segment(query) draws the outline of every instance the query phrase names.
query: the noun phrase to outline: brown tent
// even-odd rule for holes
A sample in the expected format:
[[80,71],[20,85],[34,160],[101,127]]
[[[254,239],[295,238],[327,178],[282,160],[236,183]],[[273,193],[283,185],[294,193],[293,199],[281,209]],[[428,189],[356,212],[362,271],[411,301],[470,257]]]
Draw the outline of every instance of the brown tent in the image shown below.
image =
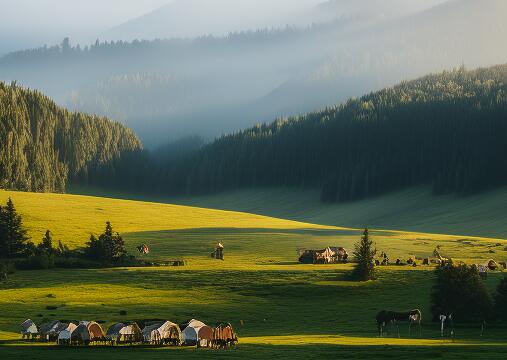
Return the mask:
[[83,321],[79,325],[71,334],[71,342],[81,344],[88,345],[89,343],[105,341],[105,335],[103,330],[101,326],[97,323],[92,321],[92,322]]
[[214,332],[212,328],[206,325],[196,329],[197,331],[198,340],[197,345],[199,347],[209,347],[212,345],[213,339],[213,334]]
[[231,324],[229,323],[219,323],[214,329],[212,347],[223,348],[228,346],[232,346],[236,344],[238,340],[236,335]]

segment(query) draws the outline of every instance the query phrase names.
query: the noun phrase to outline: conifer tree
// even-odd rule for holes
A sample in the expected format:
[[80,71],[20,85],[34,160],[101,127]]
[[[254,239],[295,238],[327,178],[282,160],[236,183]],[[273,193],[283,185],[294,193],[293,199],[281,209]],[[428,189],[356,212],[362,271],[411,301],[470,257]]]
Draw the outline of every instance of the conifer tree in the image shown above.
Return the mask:
[[25,248],[25,243],[28,239],[25,228],[24,230],[21,217],[17,212],[11,198],[9,198],[5,207],[2,207],[0,214],[0,226],[1,232],[0,237],[1,257],[10,258],[22,255]]
[[370,240],[369,235],[368,229],[366,228],[363,233],[360,242],[355,245],[354,255],[356,259],[357,263],[353,273],[354,278],[361,281],[366,281],[375,279],[375,270],[374,257],[376,253],[376,249],[372,246],[374,245],[372,240]]
[[102,243],[102,247],[104,252],[103,259],[108,263],[113,263],[124,255],[126,254],[124,242],[122,238],[118,233],[114,233],[111,223],[109,221],[106,223],[106,227],[104,233],[100,235],[98,240]]
[[54,252],[52,236],[50,231],[48,230],[47,230],[43,238],[41,243],[39,244],[38,248],[42,251],[48,254],[52,254]]

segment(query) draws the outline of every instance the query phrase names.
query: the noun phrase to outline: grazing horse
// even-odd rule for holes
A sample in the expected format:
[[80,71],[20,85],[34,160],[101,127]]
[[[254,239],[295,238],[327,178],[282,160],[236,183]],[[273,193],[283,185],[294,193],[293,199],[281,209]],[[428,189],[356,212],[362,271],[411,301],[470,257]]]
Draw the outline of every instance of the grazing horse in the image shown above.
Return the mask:
[[401,321],[405,321],[409,322],[409,336],[411,333],[411,327],[414,322],[419,324],[420,335],[422,331],[421,326],[422,315],[420,310],[415,309],[410,311],[404,312],[399,312],[383,310],[376,315],[376,319],[378,328],[379,336],[383,337],[383,331],[385,327],[389,324],[395,324],[397,328],[398,332],[398,337],[400,337],[398,322]]

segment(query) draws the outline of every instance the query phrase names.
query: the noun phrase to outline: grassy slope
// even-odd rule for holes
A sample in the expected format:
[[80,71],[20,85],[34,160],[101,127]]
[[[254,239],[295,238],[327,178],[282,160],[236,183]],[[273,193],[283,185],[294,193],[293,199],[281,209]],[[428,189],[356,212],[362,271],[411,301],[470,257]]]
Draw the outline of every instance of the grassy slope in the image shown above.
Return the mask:
[[[345,280],[350,265],[315,266],[294,264],[297,247],[320,247],[331,244],[350,246],[359,238],[359,230],[319,226],[245,214],[167,205],[81,196],[0,192],[0,202],[10,195],[27,220],[30,233],[39,235],[48,227],[59,237],[77,246],[86,241],[89,232],[100,232],[105,220],[110,220],[124,235],[129,249],[144,241],[152,247],[151,258],[184,257],[190,260],[190,266],[178,268],[24,271],[12,275],[6,283],[0,283],[0,356],[45,359],[59,355],[70,359],[88,357],[132,359],[155,359],[169,356],[191,358],[326,358],[427,357],[465,358],[469,356],[484,358],[504,358],[507,353],[506,329],[491,329],[480,339],[478,326],[458,328],[458,339],[454,344],[439,339],[438,327],[429,322],[429,295],[432,284],[432,275],[429,267],[409,268],[401,267],[383,268],[376,282],[358,283]],[[45,345],[29,346],[18,341],[17,324],[28,316],[37,320],[59,318],[104,320],[108,325],[114,321],[160,317],[179,322],[194,316],[212,324],[218,320],[231,321],[241,335],[241,346],[235,351],[212,353],[206,351],[163,349],[54,349]],[[506,258],[505,242],[501,240],[373,230],[372,234],[380,249],[405,259],[410,253],[427,257],[438,243],[446,254],[465,259]],[[383,308],[404,309],[420,307],[425,315],[423,338],[407,336],[406,326],[402,326],[402,338],[377,339],[373,321],[374,313]],[[217,241],[225,241],[226,261],[214,261],[207,256]],[[487,280],[492,289],[501,274],[495,274]],[[46,310],[47,305],[57,306],[58,310]],[[127,316],[119,316],[119,310],[127,310]]]
[[301,191],[282,189],[275,189],[233,192],[217,195],[183,199],[177,199],[177,203],[223,209],[242,211],[322,224],[356,227],[368,226],[374,228],[450,234],[456,234],[502,238],[507,238],[507,222],[504,217],[507,212],[507,189],[497,190],[474,196],[458,197],[452,195],[433,196],[427,188],[414,188],[374,198],[349,203],[328,205],[319,201],[319,193],[312,191]]
[[106,221],[111,221],[115,229],[124,233],[139,231],[177,230],[203,228],[245,228],[278,229],[301,229],[305,228],[324,229],[324,226],[312,225],[255,215],[226,211],[222,211],[156,203],[141,202],[74,195],[27,193],[20,192],[0,191],[0,203],[4,204],[8,197],[12,198],[16,207],[23,216],[31,237],[37,240],[42,237],[46,230],[50,229],[56,238],[73,247],[82,245],[88,240],[91,233],[99,233],[103,231]]

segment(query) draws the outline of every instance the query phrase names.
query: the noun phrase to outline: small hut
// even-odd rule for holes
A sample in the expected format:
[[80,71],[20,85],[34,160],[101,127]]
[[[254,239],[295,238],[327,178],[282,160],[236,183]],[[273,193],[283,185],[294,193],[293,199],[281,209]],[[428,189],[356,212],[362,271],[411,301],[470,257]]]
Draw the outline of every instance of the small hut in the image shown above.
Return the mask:
[[152,324],[148,324],[143,330],[143,334],[144,342],[148,343],[161,345],[164,344],[169,344],[179,346],[182,341],[182,334],[180,329],[178,325],[169,321],[163,322],[157,322]]
[[123,343],[128,343],[130,344],[135,343],[139,343],[143,342],[143,336],[142,332],[137,323],[134,322],[130,323],[118,323],[111,326],[108,330],[106,336],[107,340],[118,344]]
[[26,319],[21,325],[20,323],[21,329],[22,339],[30,339],[30,338],[34,339],[38,334],[38,329],[36,325],[31,319]]

